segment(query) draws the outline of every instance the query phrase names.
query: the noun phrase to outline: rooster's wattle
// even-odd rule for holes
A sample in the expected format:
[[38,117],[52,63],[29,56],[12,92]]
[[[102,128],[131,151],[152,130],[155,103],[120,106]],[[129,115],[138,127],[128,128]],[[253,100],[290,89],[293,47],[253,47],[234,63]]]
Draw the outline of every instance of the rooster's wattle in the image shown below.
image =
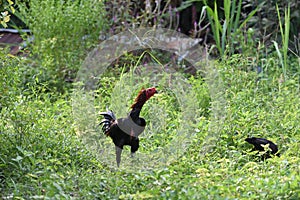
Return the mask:
[[121,118],[117,119],[114,114],[110,109],[105,112],[100,113],[104,118],[99,125],[103,125],[102,128],[103,132],[108,136],[111,137],[116,148],[116,156],[117,166],[119,167],[121,160],[121,155],[124,145],[128,145],[131,146],[131,153],[132,155],[138,150],[139,146],[139,140],[138,136],[144,131],[146,124],[145,119],[140,117],[140,113],[142,108],[146,101],[156,93],[157,93],[156,88],[152,87],[154,88],[142,89],[136,98],[134,103],[131,107],[132,109],[129,114],[126,118]]

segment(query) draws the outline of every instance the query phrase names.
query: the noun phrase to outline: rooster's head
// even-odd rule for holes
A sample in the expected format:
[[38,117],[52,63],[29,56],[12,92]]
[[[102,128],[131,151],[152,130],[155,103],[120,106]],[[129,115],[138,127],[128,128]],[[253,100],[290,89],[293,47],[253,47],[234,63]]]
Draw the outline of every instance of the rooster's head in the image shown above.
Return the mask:
[[157,93],[157,91],[155,87],[153,87],[151,88],[143,89],[139,92],[137,97],[136,98],[134,104],[130,107],[133,108],[138,105],[142,105],[156,93]]

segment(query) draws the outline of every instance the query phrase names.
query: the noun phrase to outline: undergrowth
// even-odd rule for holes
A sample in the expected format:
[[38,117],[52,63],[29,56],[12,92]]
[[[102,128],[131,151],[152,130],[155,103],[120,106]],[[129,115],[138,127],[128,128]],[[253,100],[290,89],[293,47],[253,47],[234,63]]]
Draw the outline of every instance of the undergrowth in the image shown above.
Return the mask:
[[[170,54],[159,52],[155,63],[142,63],[140,57],[129,53],[114,63],[98,79],[97,87],[91,99],[71,84],[85,54],[95,44],[100,31],[107,25],[101,17],[105,7],[97,1],[59,1],[48,0],[42,3],[30,0],[30,8],[25,3],[19,11],[25,15],[30,12],[27,22],[37,38],[30,48],[34,56],[16,57],[1,47],[0,58],[0,198],[5,199],[299,199],[300,192],[299,151],[299,123],[300,119],[299,76],[299,56],[296,50],[293,55],[288,53],[288,44],[286,40],[284,48],[268,47],[253,38],[254,32],[250,29],[243,35],[238,33],[236,42],[240,43],[243,54],[233,51],[228,54],[223,44],[224,57],[213,63],[218,74],[213,81],[199,72],[192,75],[182,74],[180,70],[170,73],[167,64],[170,64]],[[159,92],[144,105],[141,115],[147,120],[146,130],[141,136],[141,146],[135,158],[130,158],[129,149],[125,147],[120,168],[116,168],[113,142],[102,133],[98,125],[101,119],[99,113],[107,107],[115,112],[118,117],[125,117],[128,113],[136,95],[140,89],[156,86]],[[273,157],[264,161],[258,158],[251,145],[245,142],[245,138],[254,136],[270,139],[279,146],[280,157]],[[115,6],[119,1],[110,3],[117,14],[115,30],[122,29],[120,19],[129,12],[118,13]],[[145,19],[135,19],[145,23],[152,22],[153,13],[144,13]],[[122,3],[120,11],[135,8]],[[41,9],[49,15],[39,16]],[[213,84],[221,79],[222,85]],[[164,19],[174,15],[170,12]],[[94,6],[94,2],[99,3],[98,7]],[[130,15],[123,19],[132,19]],[[288,35],[282,30],[282,35]]]
[[[181,148],[182,143],[174,143],[174,138],[181,136],[175,131],[181,126],[185,119],[182,114],[184,107],[180,107],[180,98],[165,86],[163,78],[157,86],[161,93],[152,99],[144,108],[142,114],[149,122],[144,135],[141,136],[141,147],[137,156],[159,150],[169,145],[174,149],[179,148],[182,153],[169,163],[146,170],[142,170],[143,164],[134,162],[138,171],[129,171],[123,168],[115,170],[94,152],[89,149],[78,134],[74,120],[70,93],[61,94],[44,90],[44,86],[39,84],[38,80],[27,82],[23,80],[21,74],[26,68],[27,62],[16,58],[7,59],[2,55],[1,63],[5,62],[5,67],[0,68],[1,78],[1,110],[0,139],[2,146],[0,153],[1,197],[26,199],[37,198],[45,198],[68,199],[72,198],[131,199],[176,199],[180,198],[195,199],[299,199],[299,126],[297,122],[300,120],[299,105],[299,81],[297,75],[287,80],[282,80],[281,70],[277,68],[278,61],[274,62],[274,58],[267,58],[259,74],[256,69],[238,67],[243,57],[232,57],[223,62],[219,62],[217,67],[224,83],[226,104],[222,113],[224,120],[222,124],[212,123],[210,96],[205,80],[199,76],[193,76],[185,79],[195,95],[192,97],[187,95],[199,109],[187,116],[196,116],[192,121],[189,117],[185,123],[189,126],[189,138],[185,148]],[[128,85],[124,86],[130,78],[130,71],[122,73],[120,77],[101,77],[101,83],[109,87],[99,87],[96,100],[97,112],[102,111],[106,106],[117,108],[115,103],[122,102],[120,117],[127,113],[135,95],[142,86],[151,86],[151,77],[145,76]],[[282,157],[274,157],[264,162],[256,159],[251,151],[252,147],[244,141],[247,136],[265,137],[277,143]],[[113,143],[98,130],[99,137],[106,140],[107,145],[113,147]],[[221,126],[220,132],[211,134],[212,124]],[[118,86],[124,89],[120,95],[116,93]],[[211,145],[210,151],[203,151],[206,145]],[[174,79],[166,74],[166,78]],[[124,157],[130,156],[124,152]]]

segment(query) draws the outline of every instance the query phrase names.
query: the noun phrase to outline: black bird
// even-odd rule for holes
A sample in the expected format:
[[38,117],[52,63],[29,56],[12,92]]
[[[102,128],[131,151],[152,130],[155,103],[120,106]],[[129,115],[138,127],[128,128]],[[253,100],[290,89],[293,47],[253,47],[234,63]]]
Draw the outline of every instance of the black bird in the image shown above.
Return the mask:
[[116,148],[116,158],[117,166],[119,167],[121,160],[121,155],[124,145],[128,145],[131,146],[131,151],[132,155],[138,150],[139,146],[139,140],[138,136],[145,130],[146,122],[144,118],[140,117],[140,113],[144,104],[155,94],[157,93],[156,88],[152,87],[154,88],[142,89],[136,98],[134,103],[131,107],[132,109],[127,117],[117,119],[113,112],[109,110],[105,112],[100,113],[104,118],[99,125],[102,125],[102,130],[107,136],[111,137]]
[[[249,137],[251,138],[246,138],[245,141],[253,145],[254,145],[254,147],[253,151],[259,151],[263,152],[266,151],[266,152],[263,156],[264,159],[272,157],[270,155],[270,154],[279,156],[278,149],[277,145],[275,144],[271,141],[264,138]],[[268,148],[271,149],[271,152],[266,149],[265,150],[265,145],[268,145]]]

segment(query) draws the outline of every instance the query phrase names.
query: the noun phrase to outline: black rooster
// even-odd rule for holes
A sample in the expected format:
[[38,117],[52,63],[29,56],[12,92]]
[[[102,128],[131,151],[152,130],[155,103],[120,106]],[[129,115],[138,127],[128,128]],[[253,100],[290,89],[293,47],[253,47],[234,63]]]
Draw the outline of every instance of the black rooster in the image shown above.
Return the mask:
[[[278,149],[277,145],[272,142],[272,141],[262,138],[250,137],[252,138],[246,138],[245,141],[253,145],[254,145],[254,147],[253,151],[259,151],[263,152],[265,151],[267,152],[263,155],[263,159],[269,158],[271,157],[270,154],[279,156]],[[268,146],[268,148],[271,149],[271,152],[264,148]]]
[[139,92],[136,98],[134,103],[131,107],[132,109],[129,114],[128,117],[124,118],[117,119],[112,111],[108,110],[100,113],[104,118],[99,125],[103,124],[102,130],[107,136],[111,137],[116,147],[116,158],[117,166],[119,167],[121,160],[121,155],[124,145],[128,145],[131,146],[131,153],[132,155],[138,150],[139,146],[139,140],[138,136],[144,131],[146,124],[145,119],[140,117],[140,113],[142,108],[146,101],[156,93],[157,93],[156,88],[152,87],[154,88],[143,89]]

